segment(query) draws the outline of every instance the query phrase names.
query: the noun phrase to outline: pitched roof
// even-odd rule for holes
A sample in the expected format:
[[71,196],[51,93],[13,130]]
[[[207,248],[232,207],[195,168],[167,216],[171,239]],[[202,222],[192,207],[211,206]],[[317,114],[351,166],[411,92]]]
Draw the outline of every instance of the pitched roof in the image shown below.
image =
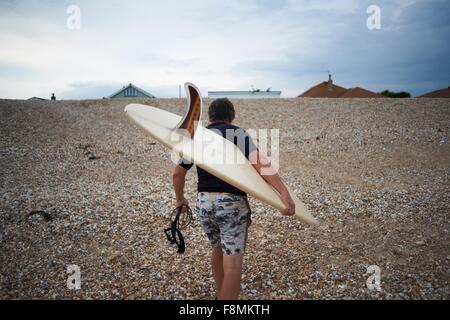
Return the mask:
[[347,89],[334,84],[332,78],[331,74],[329,74],[329,80],[321,83],[311,88],[305,92],[301,95],[298,97],[324,98],[337,98],[343,95],[347,90]]
[[343,95],[348,90],[344,88],[334,84],[325,81],[311,88],[302,94],[300,97],[327,98],[337,98]]
[[125,90],[131,87],[132,88],[133,88],[149,98],[156,98],[153,95],[138,87],[130,83],[128,86],[125,86],[119,90],[108,97],[109,98],[111,98],[115,96]]
[[330,73],[329,80],[321,83],[311,88],[298,97],[323,98],[383,98],[383,96],[360,87],[356,87],[349,89],[344,88],[334,84]]
[[356,87],[354,88],[349,89],[340,97],[343,98],[383,98],[385,97],[381,95],[365,89],[360,87]]
[[45,101],[49,99],[45,99],[40,97],[38,97],[35,96],[30,98],[27,100],[36,101]]
[[423,98],[450,98],[450,87],[449,87],[445,89],[442,89],[430,92],[421,96],[418,97]]

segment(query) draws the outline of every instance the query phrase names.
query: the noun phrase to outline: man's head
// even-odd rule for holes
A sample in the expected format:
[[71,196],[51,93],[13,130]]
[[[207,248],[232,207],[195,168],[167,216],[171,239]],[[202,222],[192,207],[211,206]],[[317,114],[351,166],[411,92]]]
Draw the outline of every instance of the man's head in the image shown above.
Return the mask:
[[211,123],[218,122],[225,122],[230,123],[234,120],[235,116],[235,110],[233,105],[226,97],[221,99],[217,99],[212,102],[209,107],[208,112],[209,120]]

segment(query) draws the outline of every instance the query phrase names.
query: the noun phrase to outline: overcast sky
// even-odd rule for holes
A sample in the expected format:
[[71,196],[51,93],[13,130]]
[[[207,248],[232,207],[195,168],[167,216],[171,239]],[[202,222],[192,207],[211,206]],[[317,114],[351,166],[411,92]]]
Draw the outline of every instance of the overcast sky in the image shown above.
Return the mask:
[[[388,1],[340,0],[260,1],[252,0],[164,1],[132,0],[122,1],[0,0],[0,98],[49,97],[53,91],[61,99],[101,98],[112,94],[126,84],[133,83],[158,97],[178,97],[178,84],[189,81],[198,85],[206,97],[208,90],[248,90],[252,87],[263,89],[283,90],[283,98],[296,96],[315,84],[327,79],[327,71],[332,72],[335,83],[345,87],[361,86],[373,91],[387,89],[408,91],[415,95],[450,86],[450,0],[394,0]],[[365,11],[373,3],[381,8],[381,30],[369,30],[366,24],[369,14]],[[80,29],[67,28],[67,6],[77,4],[81,10]]]

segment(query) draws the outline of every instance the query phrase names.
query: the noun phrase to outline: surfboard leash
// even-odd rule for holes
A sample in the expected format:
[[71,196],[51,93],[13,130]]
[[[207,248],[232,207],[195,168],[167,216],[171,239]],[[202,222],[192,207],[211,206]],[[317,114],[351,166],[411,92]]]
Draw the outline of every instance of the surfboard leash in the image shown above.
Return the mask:
[[[192,211],[189,206],[179,206],[172,211],[170,215],[170,221],[171,219],[170,227],[164,230],[166,237],[170,244],[176,244],[178,249],[176,253],[183,254],[185,251],[185,243],[184,238],[180,230],[185,228],[190,225],[193,219]],[[183,208],[185,208],[185,212],[183,212]]]

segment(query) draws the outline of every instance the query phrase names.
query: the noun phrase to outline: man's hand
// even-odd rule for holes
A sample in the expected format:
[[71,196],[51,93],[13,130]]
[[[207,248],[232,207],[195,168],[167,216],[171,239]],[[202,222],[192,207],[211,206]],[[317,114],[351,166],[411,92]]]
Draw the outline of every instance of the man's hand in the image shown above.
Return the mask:
[[249,159],[254,167],[266,182],[267,182],[272,186],[279,192],[281,200],[286,207],[287,208],[281,211],[283,215],[291,216],[295,214],[295,205],[286,187],[277,172],[273,168],[268,172],[272,172],[271,174],[267,174],[262,171],[270,167],[269,162],[257,149],[249,155]]
[[292,199],[289,193],[287,191],[280,194],[280,197],[283,203],[285,204],[286,208],[286,209],[281,211],[282,214],[287,216],[291,216],[295,214],[295,204]]
[[176,205],[177,209],[179,207],[183,207],[182,210],[182,212],[184,212],[186,207],[190,206],[189,205],[188,200],[184,198],[180,199],[182,200],[177,201]]

